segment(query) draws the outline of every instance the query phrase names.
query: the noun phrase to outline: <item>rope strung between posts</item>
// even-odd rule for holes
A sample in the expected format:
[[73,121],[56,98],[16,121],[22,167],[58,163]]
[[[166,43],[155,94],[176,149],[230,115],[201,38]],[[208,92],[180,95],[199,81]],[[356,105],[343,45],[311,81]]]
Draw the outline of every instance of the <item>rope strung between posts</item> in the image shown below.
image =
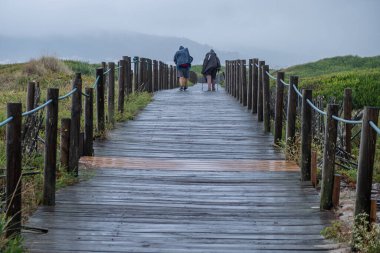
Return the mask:
[[303,97],[301,93],[297,88],[296,85],[293,84],[292,86],[294,90],[300,98],[304,98]]
[[42,109],[48,105],[52,102],[54,101],[51,99],[50,99],[43,104],[29,111],[22,113],[23,118],[25,116],[26,116],[30,115]]
[[74,93],[76,92],[77,88],[75,88],[68,93],[59,97],[58,100],[62,100],[70,96]]
[[286,86],[290,86],[291,85],[285,82],[281,79],[280,78],[280,82]]
[[259,68],[259,65],[257,64],[254,65],[258,68]]
[[266,73],[271,79],[276,80],[277,80],[277,78],[273,76],[267,71],[266,72]]
[[93,85],[93,88],[96,88],[97,85],[99,80],[100,76],[98,76],[95,81]]
[[334,115],[332,115],[332,118],[338,121],[348,124],[362,124],[362,121],[361,120],[357,121],[353,120],[349,120],[338,117]]
[[373,121],[369,121],[370,126],[376,131],[379,136],[380,134],[380,128],[378,128],[378,127]]
[[123,67],[121,66],[119,66],[114,69],[117,70]]
[[103,73],[103,75],[104,75],[108,74],[111,70],[111,68],[108,69],[108,70]]
[[317,107],[308,99],[306,99],[306,102],[316,111],[321,114],[325,116],[327,115],[327,113],[321,110]]
[[5,120],[1,122],[0,123],[0,127],[2,127],[9,123],[9,122],[13,120],[13,116],[10,117]]

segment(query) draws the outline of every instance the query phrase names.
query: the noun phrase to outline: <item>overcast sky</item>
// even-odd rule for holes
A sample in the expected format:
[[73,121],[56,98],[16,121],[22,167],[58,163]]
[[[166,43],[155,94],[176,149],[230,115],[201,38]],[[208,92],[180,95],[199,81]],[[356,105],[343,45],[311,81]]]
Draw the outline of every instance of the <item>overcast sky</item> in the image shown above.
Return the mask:
[[365,56],[380,55],[380,0],[374,0],[108,0],[0,0],[0,35],[27,36],[58,35],[68,35],[79,34],[83,32],[92,33],[97,30],[103,30],[113,32],[136,31],[143,33],[168,36],[185,37],[198,42],[208,44],[218,49],[237,52],[243,55],[251,54],[253,58],[256,53],[268,51],[302,56],[299,61],[306,61],[330,56],[351,54]]

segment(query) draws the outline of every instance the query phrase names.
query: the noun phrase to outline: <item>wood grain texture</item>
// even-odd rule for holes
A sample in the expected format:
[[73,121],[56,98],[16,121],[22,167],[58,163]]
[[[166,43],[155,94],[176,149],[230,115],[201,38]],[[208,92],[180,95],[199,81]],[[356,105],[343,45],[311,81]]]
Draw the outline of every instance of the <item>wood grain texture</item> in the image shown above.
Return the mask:
[[185,253],[278,252],[325,252],[338,247],[320,237],[320,230],[331,221],[331,213],[319,211],[319,196],[309,183],[299,182],[299,168],[292,162],[284,161],[280,152],[273,149],[271,136],[264,133],[252,115],[221,89],[217,92],[201,92],[201,87],[197,85],[184,92],[173,90],[157,92],[153,102],[133,121],[118,125],[117,129],[109,134],[107,141],[95,143],[97,157],[83,157],[80,163],[94,169],[95,174],[93,178],[57,192],[55,207],[42,207],[30,218],[28,226],[48,228],[49,232],[44,235],[24,232],[26,246],[32,252],[146,252]]

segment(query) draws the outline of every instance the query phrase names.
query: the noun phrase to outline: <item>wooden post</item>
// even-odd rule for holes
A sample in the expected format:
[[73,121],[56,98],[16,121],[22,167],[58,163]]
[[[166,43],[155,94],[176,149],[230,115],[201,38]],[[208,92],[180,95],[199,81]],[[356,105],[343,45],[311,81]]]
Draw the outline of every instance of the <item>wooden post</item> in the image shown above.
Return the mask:
[[[344,91],[344,96],[343,109],[344,119],[350,120],[352,116],[352,90],[348,88],[347,87]],[[346,152],[351,153],[351,132],[352,128],[351,124],[345,124],[344,127],[344,147]]]
[[284,72],[277,72],[276,89],[275,113],[274,132],[274,143],[278,146],[282,139],[282,130],[283,126],[282,122],[283,118],[283,102],[284,90],[284,86],[281,80],[284,80]]
[[86,156],[93,156],[93,88],[87,88],[86,86],[85,90],[85,94],[87,95],[85,98],[85,111],[84,126],[85,124],[84,133],[84,142],[83,155]]
[[119,63],[119,67],[122,67],[119,69],[118,84],[118,111],[121,113],[123,113],[124,109],[124,101],[125,95],[124,97],[125,91],[125,85],[124,87],[125,82],[125,78],[127,78],[125,75],[126,71],[125,70],[127,64],[126,64],[125,60],[120,60]]
[[325,131],[324,146],[324,150],[323,165],[322,176],[321,191],[320,206],[321,210],[330,210],[333,205],[332,199],[335,167],[335,159],[337,136],[337,130],[338,122],[332,118],[333,115],[337,116],[339,108],[337,104],[328,104],[327,113],[327,118]]
[[370,222],[374,222],[375,223],[377,219],[377,200],[375,199],[371,199],[371,203],[370,218]]
[[114,78],[115,70],[115,63],[113,62],[109,62],[108,65],[110,69],[110,71],[108,74],[108,116],[109,124],[110,122],[113,126],[115,123],[114,113],[115,107],[115,76]]
[[27,96],[26,107],[26,111],[30,111],[30,110],[34,109],[35,101],[35,93],[36,83],[34,82],[29,82],[27,88]]
[[286,136],[286,146],[288,147],[293,145],[294,143],[295,132],[296,122],[296,113],[297,99],[297,95],[293,87],[292,88],[293,83],[294,85],[298,86],[298,76],[290,76],[290,84],[288,92],[288,100],[287,115]]
[[[73,93],[72,98],[71,118],[70,137],[69,162],[69,171],[78,177],[79,153],[79,145],[80,131],[81,109],[82,83],[81,74],[76,72],[75,78],[73,82],[73,89],[76,88],[76,92]],[[101,75],[98,83],[98,87],[103,84],[103,69],[101,68]],[[104,114],[104,106],[103,108],[103,116]],[[103,107],[104,105],[104,99],[103,101]],[[98,70],[97,73],[98,75]]]
[[262,72],[263,78],[262,77],[263,83],[263,111],[264,131],[266,132],[270,132],[270,88],[269,77],[266,72],[269,72],[269,67],[268,65],[264,65],[262,69],[263,74]]
[[[107,66],[106,62],[101,62],[101,67],[102,67],[104,72],[108,71],[107,70]],[[106,80],[108,79],[104,78],[104,85],[106,88],[107,83],[106,85]]]
[[241,82],[241,102],[243,106],[247,106],[247,86],[246,69],[246,60],[241,60],[240,64],[241,64],[240,68],[241,72],[240,74]]
[[128,96],[132,91],[132,81],[130,77],[131,73],[131,66],[130,64],[131,58],[127,56],[123,56],[122,58],[125,62],[124,64],[125,68],[123,68],[119,69],[119,72],[122,71],[123,77],[124,95],[124,96]]
[[58,120],[58,103],[59,89],[49,88],[47,91],[47,100],[53,100],[47,107],[46,116],[46,125],[45,129],[46,133],[45,144],[44,175],[43,198],[43,205],[51,206],[55,205],[56,172],[57,142]]
[[258,117],[258,121],[261,122],[263,121],[263,73],[262,68],[265,64],[265,61],[259,61],[258,76],[258,105],[257,107],[258,111],[257,113]]
[[316,151],[312,151],[311,154],[311,182],[314,188],[315,187],[316,187],[318,183],[317,180],[317,153]]
[[237,99],[242,105],[242,60],[238,60],[237,63],[238,68],[237,69],[237,81],[238,79],[237,84],[238,84],[237,89]]
[[312,109],[307,102],[307,98],[312,102],[312,89],[305,89],[301,92],[303,93],[302,104],[302,111],[301,134],[301,181],[311,181],[311,154],[312,132]]
[[258,67],[256,66],[259,62],[260,61],[256,58],[253,59],[252,79],[252,113],[256,114],[258,110],[257,108],[258,104],[257,102],[258,100]]
[[334,175],[333,192],[332,199],[333,207],[336,208],[339,206],[340,193],[340,189],[341,175],[337,174]]
[[103,68],[97,68],[96,71],[96,77],[99,78],[98,84],[96,88],[96,96],[97,102],[96,100],[97,110],[97,132],[101,134],[103,134],[105,130],[105,114],[104,91],[104,87]]
[[62,118],[61,121],[61,127],[60,146],[60,158],[61,168],[63,168],[69,171],[69,161],[70,135],[71,119],[69,118]]
[[355,215],[365,213],[370,217],[370,207],[372,183],[373,174],[374,160],[376,150],[376,146],[377,134],[374,129],[369,125],[370,120],[376,124],[378,120],[379,109],[372,107],[365,107],[364,110],[360,143],[359,157],[357,179],[356,196]]
[[140,58],[138,64],[138,86],[136,87],[137,91],[143,91],[145,86],[142,84],[144,84],[143,73],[144,75],[143,71],[143,67],[144,67],[143,65],[145,60],[144,58]]
[[157,60],[153,60],[153,92],[158,91],[158,64]]
[[248,73],[247,90],[247,106],[248,110],[252,110],[252,77],[252,66],[253,60],[251,59],[249,59],[248,64]]
[[7,118],[13,117],[12,121],[9,122],[6,127],[6,183],[6,215],[8,222],[6,228],[6,236],[8,238],[21,232],[21,221],[22,217],[21,212],[21,191],[22,181],[21,177],[22,161],[21,136],[22,116],[21,117],[22,109],[22,103],[7,103]]
[[134,80],[132,89],[132,93],[135,93],[138,88],[139,84],[138,85],[139,75],[139,57],[135,56],[133,59],[134,65],[134,73],[133,71],[134,76],[133,78]]

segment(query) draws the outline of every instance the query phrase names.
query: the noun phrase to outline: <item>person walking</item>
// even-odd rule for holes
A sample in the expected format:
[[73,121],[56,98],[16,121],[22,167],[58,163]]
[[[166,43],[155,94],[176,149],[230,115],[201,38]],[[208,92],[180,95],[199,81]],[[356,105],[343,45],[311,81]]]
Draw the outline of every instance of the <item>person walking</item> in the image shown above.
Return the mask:
[[174,61],[176,65],[177,71],[177,76],[179,77],[180,89],[181,90],[185,91],[187,88],[187,81],[189,77],[189,75],[191,64],[193,60],[193,57],[191,57],[188,48],[184,48],[183,46],[180,46],[178,51],[175,53],[174,57]]
[[208,91],[215,91],[215,80],[217,72],[220,70],[221,66],[220,61],[213,49],[211,49],[206,55],[204,59],[202,70],[202,74],[206,77],[208,85]]

